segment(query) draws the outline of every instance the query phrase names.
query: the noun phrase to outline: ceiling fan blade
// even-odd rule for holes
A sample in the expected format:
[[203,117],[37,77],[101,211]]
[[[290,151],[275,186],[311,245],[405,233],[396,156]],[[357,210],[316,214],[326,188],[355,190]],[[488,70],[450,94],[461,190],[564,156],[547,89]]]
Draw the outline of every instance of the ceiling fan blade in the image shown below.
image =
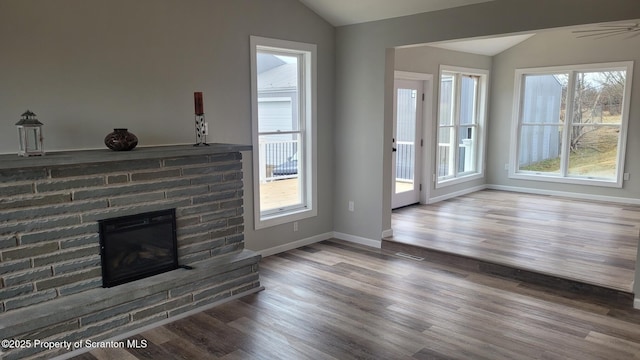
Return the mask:
[[619,33],[614,33],[607,35],[603,35],[599,37],[595,37],[595,39],[601,39],[615,36],[624,34],[625,33],[627,32],[617,32]]
[[622,28],[636,28],[640,26],[640,24],[636,23],[635,24],[621,25],[623,24],[617,25],[607,25],[605,24],[599,26],[601,27],[608,27],[613,28],[617,27]]
[[633,30],[634,34],[631,35],[625,38],[625,39],[629,39],[634,38],[638,36],[640,36],[640,29],[638,30]]
[[592,37],[596,37],[600,38],[612,36],[620,34],[623,34],[629,32],[626,30],[610,30],[607,32],[602,32],[585,34],[583,35],[577,36],[577,38]]
[[[618,35],[626,34],[628,33],[632,35],[626,38],[640,36],[640,23],[635,23],[633,24],[602,24],[597,26],[600,28],[593,29],[589,29],[575,30],[571,32],[575,34],[579,34],[578,38],[592,37],[598,39],[600,39]],[[632,34],[637,32],[639,34]]]
[[580,30],[572,31],[572,33],[597,33],[601,32],[620,31],[634,31],[634,29],[630,30],[627,28],[610,28],[606,29],[594,29]]

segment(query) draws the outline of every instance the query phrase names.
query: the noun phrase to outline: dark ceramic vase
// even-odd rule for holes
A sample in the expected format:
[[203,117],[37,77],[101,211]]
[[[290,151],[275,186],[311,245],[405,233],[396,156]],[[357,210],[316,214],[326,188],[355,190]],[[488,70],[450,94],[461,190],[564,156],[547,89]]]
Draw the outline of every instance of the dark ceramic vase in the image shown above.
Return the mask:
[[112,132],[107,135],[104,140],[106,146],[110,149],[116,151],[128,151],[133,149],[137,146],[138,142],[138,138],[132,133],[128,132],[128,129],[121,128],[117,128]]

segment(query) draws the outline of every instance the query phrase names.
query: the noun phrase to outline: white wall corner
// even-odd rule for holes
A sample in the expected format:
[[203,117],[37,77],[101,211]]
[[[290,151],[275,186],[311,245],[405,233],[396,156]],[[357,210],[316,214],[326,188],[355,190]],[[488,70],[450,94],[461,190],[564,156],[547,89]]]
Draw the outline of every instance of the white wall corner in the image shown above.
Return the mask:
[[278,246],[270,248],[257,251],[259,253],[264,257],[266,257],[280,253],[290,250],[309,245],[322,241],[327,240],[333,237],[333,232],[328,232],[326,233],[320,234],[307,238],[291,242]]
[[450,193],[440,196],[435,197],[428,199],[428,204],[433,204],[442,201],[457,197],[464,195],[470,194],[475,192],[487,189],[487,185],[481,185],[469,188],[455,192]]
[[338,232],[334,232],[333,235],[334,238],[354,243],[366,246],[380,249],[382,246],[382,239],[375,240],[357,236]]
[[387,229],[382,232],[382,238],[386,238],[394,236],[393,235],[393,229]]

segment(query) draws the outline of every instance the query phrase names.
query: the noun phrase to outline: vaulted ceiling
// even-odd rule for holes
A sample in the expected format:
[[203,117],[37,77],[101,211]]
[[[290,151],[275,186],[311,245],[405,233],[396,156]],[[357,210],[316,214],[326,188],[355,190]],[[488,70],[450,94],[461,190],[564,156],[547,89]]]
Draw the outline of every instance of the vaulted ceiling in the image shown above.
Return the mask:
[[[298,0],[336,27],[403,16],[446,9],[479,3],[488,2],[494,0],[398,0],[394,1],[386,0]],[[489,39],[475,39],[466,41],[441,43],[434,46],[460,51],[492,56],[520,42],[525,40],[534,34],[507,36]]]
[[[298,0],[334,26],[343,26],[416,14],[481,3],[490,2],[495,0]],[[531,33],[527,34],[507,34],[497,37],[474,39],[462,39],[438,43],[432,43],[427,45],[458,51],[493,56],[527,39],[536,34]],[[614,24],[620,25],[619,23],[595,24],[584,27],[575,27],[571,29],[579,35],[584,34],[575,31],[589,29],[585,34],[598,35],[603,26],[606,31]],[[631,35],[640,36],[640,31],[635,31]],[[640,21],[636,21],[636,25],[628,25],[637,28]],[[626,21],[625,26],[633,22]],[[604,35],[609,36],[609,32]]]
[[440,10],[473,4],[494,1],[492,0],[299,0],[304,4],[330,23],[335,26],[342,26],[409,15]]

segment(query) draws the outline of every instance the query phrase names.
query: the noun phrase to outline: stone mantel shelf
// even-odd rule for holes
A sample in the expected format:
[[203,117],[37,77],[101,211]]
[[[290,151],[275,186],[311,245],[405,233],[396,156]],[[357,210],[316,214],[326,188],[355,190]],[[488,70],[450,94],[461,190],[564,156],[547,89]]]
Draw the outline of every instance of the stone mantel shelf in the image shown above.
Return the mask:
[[156,159],[162,158],[204,155],[252,150],[252,145],[246,145],[219,143],[213,143],[208,146],[179,145],[165,146],[143,147],[136,148],[130,151],[114,151],[107,149],[65,151],[47,153],[43,156],[29,157],[21,157],[16,154],[4,154],[0,155],[0,170],[69,165],[116,162],[131,160]]

